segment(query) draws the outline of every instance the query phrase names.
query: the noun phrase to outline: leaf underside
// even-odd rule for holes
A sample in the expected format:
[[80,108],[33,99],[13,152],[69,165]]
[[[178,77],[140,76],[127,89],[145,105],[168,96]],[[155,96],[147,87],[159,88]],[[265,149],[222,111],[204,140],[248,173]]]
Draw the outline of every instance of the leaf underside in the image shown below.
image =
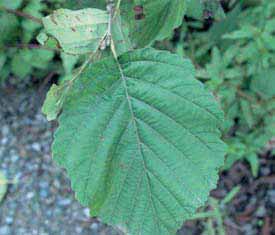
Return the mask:
[[[127,1],[122,1],[121,6],[120,13],[113,18],[112,31],[113,39],[116,45],[119,54],[120,54],[136,47],[142,47],[150,44],[156,40],[161,40],[170,36],[175,28],[180,26],[186,10],[186,1],[179,0],[143,1],[140,5],[131,0]],[[74,11],[66,9],[59,9],[52,14],[43,18],[43,24],[47,33],[57,39],[61,47],[66,53],[73,54],[84,54],[94,52],[98,49],[100,43],[106,34],[108,26],[108,14],[106,11],[93,8],[88,8]]]
[[215,187],[218,176],[217,170],[222,166],[225,147],[221,140],[218,128],[223,121],[223,114],[220,110],[213,96],[206,91],[201,83],[194,78],[194,68],[189,60],[183,60],[176,55],[147,48],[123,54],[116,60],[109,58],[89,66],[74,84],[63,106],[63,112],[59,119],[60,126],[56,132],[53,147],[53,153],[54,159],[58,164],[66,169],[72,182],[72,187],[81,203],[86,206],[90,206],[92,215],[100,217],[104,222],[119,226],[126,234],[159,235],[168,235],[176,233],[176,229],[180,227],[183,220],[188,219],[207,199],[209,191]]
[[60,45],[65,52],[71,54],[84,54],[94,52],[97,50],[101,41],[104,37],[106,33],[108,25],[108,16],[107,12],[102,10],[88,8],[86,9],[74,11],[66,9],[60,9],[56,11],[52,14],[48,16],[43,18],[43,24],[47,33],[55,38],[59,41]]

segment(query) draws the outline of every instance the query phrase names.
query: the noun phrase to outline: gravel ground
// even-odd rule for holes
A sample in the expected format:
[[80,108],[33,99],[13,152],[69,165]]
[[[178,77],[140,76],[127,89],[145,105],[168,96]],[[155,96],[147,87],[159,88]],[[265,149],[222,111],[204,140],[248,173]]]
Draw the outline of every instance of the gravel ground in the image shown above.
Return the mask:
[[[89,209],[82,207],[74,198],[74,194],[70,188],[70,183],[63,171],[54,165],[50,153],[50,145],[52,141],[53,132],[56,127],[56,122],[49,123],[40,112],[41,104],[45,94],[44,87],[30,88],[26,85],[14,86],[10,85],[0,89],[0,169],[11,181],[6,195],[0,206],[0,235],[75,235],[79,234],[86,235],[112,235],[119,234],[115,230],[102,224],[96,219],[89,218]],[[261,165],[258,179],[253,178],[246,163],[240,162],[236,163],[230,171],[221,173],[221,178],[217,189],[211,192],[212,198],[221,199],[236,185],[240,186],[241,190],[231,203],[224,208],[225,220],[225,228],[228,235],[273,235],[272,230],[275,225],[274,217],[275,205],[275,157],[268,151],[260,157]],[[179,235],[198,235],[203,234],[203,221],[188,221],[183,228],[179,231]]]
[[74,199],[74,195],[70,188],[70,183],[63,171],[54,165],[50,153],[50,147],[55,123],[49,123],[40,112],[41,98],[37,96],[38,90],[23,87],[17,88],[8,87],[0,89],[0,169],[9,180],[14,181],[9,185],[7,194],[0,206],[0,235],[66,235],[87,234],[91,235],[116,234],[114,230],[101,224],[95,219],[89,219],[89,209],[83,207]]

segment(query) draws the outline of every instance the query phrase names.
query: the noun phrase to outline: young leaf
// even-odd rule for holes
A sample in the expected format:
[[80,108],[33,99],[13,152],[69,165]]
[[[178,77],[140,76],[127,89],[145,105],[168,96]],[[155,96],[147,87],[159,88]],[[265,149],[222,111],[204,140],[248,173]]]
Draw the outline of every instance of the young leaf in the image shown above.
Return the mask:
[[248,128],[252,128],[254,123],[253,117],[253,113],[251,108],[251,104],[246,100],[245,99],[241,99],[240,104],[241,109],[245,120],[247,124],[250,127]]
[[68,88],[66,83],[63,84],[58,86],[54,84],[53,84],[48,92],[42,108],[42,112],[46,115],[48,121],[52,121],[52,120],[56,119],[61,110],[65,99],[67,94]]
[[83,54],[93,52],[95,52],[99,46],[100,43],[106,34],[108,25],[108,16],[107,12],[102,10],[96,9],[87,8],[82,10],[73,11],[66,9],[61,9],[56,11],[51,15],[43,18],[43,22],[46,32],[56,38],[59,42],[61,46],[66,53],[75,54]]
[[61,166],[66,168],[71,180],[76,196],[83,205],[90,206],[92,214],[101,217],[104,222],[116,225],[128,234],[157,235],[170,235],[175,233],[185,219],[189,218],[207,199],[209,191],[215,187],[218,176],[217,170],[222,166],[225,147],[221,140],[218,128],[223,123],[223,114],[220,110],[213,96],[205,90],[202,84],[194,78],[195,71],[190,61],[182,59],[176,55],[147,48],[126,53],[117,59],[107,58],[88,67],[74,83],[63,105],[63,112],[58,120],[60,125],[55,135],[53,150],[54,160]]
[[[173,29],[180,26],[182,22],[186,9],[186,0],[168,0],[150,1],[152,0],[136,1],[129,0],[127,1],[121,1],[121,14],[123,19],[128,22],[130,33],[130,37],[135,45],[142,47],[147,45],[156,40],[161,40],[166,38],[170,36],[173,31]],[[136,3],[140,1],[140,4]]]
[[246,156],[246,160],[249,162],[253,176],[255,177],[259,176],[258,175],[260,164],[259,159],[257,155],[258,154],[252,153],[250,155]]

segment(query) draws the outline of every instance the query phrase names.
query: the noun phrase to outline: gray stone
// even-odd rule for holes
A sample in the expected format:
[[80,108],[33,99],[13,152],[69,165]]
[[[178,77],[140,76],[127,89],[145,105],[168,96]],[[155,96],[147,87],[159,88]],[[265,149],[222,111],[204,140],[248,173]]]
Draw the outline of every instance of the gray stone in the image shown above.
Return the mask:
[[8,234],[10,229],[9,228],[8,226],[2,226],[4,227],[0,227],[0,235],[7,235]]

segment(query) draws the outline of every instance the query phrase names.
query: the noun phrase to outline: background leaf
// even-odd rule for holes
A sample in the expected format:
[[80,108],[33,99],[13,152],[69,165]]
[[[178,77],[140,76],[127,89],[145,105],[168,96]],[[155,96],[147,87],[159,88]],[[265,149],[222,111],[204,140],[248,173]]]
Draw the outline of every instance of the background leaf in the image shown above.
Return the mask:
[[168,37],[173,33],[173,29],[180,26],[182,22],[186,9],[186,0],[165,0],[153,1],[149,0],[137,1],[128,0],[126,1],[122,1],[121,6],[121,13],[122,17],[129,24],[130,37],[134,44],[141,47],[145,46],[149,44],[155,40],[160,40],[164,39]]
[[15,9],[19,8],[22,3],[22,0],[0,0],[0,7],[5,7],[11,9]]
[[251,88],[254,92],[258,93],[263,99],[270,99],[275,97],[275,69],[269,69],[263,71],[258,75],[254,77],[252,81]]

